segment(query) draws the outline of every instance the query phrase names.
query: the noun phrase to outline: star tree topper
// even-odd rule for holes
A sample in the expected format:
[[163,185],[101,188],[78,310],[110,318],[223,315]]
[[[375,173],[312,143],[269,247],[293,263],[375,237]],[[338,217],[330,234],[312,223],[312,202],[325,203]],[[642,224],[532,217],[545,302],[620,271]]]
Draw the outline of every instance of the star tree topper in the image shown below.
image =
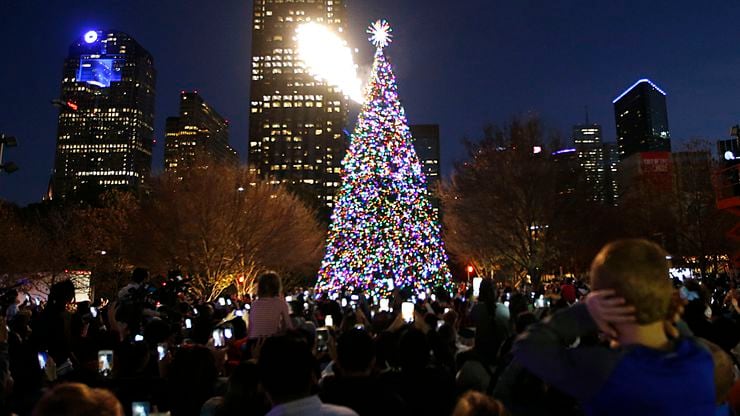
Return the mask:
[[385,19],[375,21],[367,30],[367,33],[370,34],[369,41],[373,44],[379,49],[382,49],[388,46],[392,41],[392,34],[391,36],[392,29],[389,24]]

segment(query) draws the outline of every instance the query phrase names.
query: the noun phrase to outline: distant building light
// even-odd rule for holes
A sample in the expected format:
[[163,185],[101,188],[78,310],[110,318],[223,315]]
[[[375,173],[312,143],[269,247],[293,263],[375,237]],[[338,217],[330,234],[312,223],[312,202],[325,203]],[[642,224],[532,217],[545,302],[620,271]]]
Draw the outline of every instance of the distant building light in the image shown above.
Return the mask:
[[533,149],[533,154],[538,154],[542,152],[542,147],[540,146],[534,146]]
[[78,109],[78,105],[75,103],[71,101],[67,101],[67,103],[66,103],[69,108],[75,111],[79,110]]
[[574,152],[577,150],[574,148],[569,148],[567,149],[562,149],[551,154],[554,155],[559,155],[561,154]]

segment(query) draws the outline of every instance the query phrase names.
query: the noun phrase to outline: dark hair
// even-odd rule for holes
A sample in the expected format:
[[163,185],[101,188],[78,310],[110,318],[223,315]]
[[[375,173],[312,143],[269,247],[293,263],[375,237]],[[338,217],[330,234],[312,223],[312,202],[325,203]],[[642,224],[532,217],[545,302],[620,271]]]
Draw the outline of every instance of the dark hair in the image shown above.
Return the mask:
[[375,355],[375,348],[372,337],[366,330],[354,328],[344,333],[339,338],[337,342],[337,358],[339,366],[343,370],[351,372],[359,372],[369,370]]
[[123,408],[120,403],[112,393],[103,389],[92,389],[83,384],[75,383],[67,383],[58,385],[46,393],[38,403],[33,412],[33,416],[124,416]]
[[149,273],[147,269],[143,268],[135,268],[132,273],[131,280],[136,283],[141,283],[145,281],[149,276]]
[[281,291],[281,285],[282,286],[280,277],[274,272],[266,272],[258,277],[257,292],[258,297],[275,297],[279,295]]
[[55,283],[51,286],[50,291],[48,298],[49,305],[59,306],[63,306],[72,301],[75,297],[75,288],[74,283],[70,280],[65,280]]
[[417,329],[412,328],[402,335],[400,342],[400,354],[402,371],[423,369],[429,363],[430,353],[430,346],[425,334]]
[[218,371],[213,353],[207,347],[196,345],[189,345],[178,348],[175,352],[169,369],[168,378],[173,415],[184,414],[190,414],[191,409],[198,409],[213,395],[214,385],[218,376]]
[[294,337],[286,336],[275,336],[267,339],[262,348],[258,363],[260,375],[264,389],[275,403],[280,403],[304,397],[309,395],[315,374],[315,360],[308,345],[303,341]]
[[516,333],[519,334],[523,333],[529,325],[537,322],[537,317],[531,312],[522,312],[517,315],[515,319],[515,323],[514,325]]

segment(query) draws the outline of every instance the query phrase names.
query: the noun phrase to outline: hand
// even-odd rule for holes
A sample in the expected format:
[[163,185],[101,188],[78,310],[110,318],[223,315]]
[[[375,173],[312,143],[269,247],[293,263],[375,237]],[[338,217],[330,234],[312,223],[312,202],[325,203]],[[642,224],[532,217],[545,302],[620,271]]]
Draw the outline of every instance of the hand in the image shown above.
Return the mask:
[[394,320],[388,328],[389,333],[390,332],[394,332],[399,330],[405,326],[406,324],[405,320],[403,318],[402,314],[398,313],[395,318]]
[[672,338],[679,338],[680,333],[676,325],[681,319],[685,306],[689,302],[680,296],[680,293],[677,289],[673,294],[669,308],[669,311],[666,319],[664,322],[664,329],[667,335]]
[[585,299],[585,303],[588,311],[600,330],[611,337],[615,338],[619,335],[614,327],[615,324],[635,322],[635,310],[634,306],[626,305],[625,298],[617,297],[614,290],[598,290],[590,293]]

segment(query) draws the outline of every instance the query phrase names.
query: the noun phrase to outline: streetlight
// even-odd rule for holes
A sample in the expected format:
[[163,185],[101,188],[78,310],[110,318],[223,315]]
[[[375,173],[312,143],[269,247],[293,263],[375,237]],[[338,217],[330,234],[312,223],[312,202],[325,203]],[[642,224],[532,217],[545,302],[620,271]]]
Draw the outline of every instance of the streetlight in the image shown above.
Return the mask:
[[18,170],[18,166],[12,162],[3,163],[3,155],[5,147],[16,147],[18,143],[16,138],[12,136],[7,136],[3,134],[0,137],[0,171],[4,171],[8,173],[12,173]]
[[467,273],[467,279],[468,283],[470,280],[470,276],[472,272],[473,274],[474,269],[472,265],[468,265],[466,269]]

